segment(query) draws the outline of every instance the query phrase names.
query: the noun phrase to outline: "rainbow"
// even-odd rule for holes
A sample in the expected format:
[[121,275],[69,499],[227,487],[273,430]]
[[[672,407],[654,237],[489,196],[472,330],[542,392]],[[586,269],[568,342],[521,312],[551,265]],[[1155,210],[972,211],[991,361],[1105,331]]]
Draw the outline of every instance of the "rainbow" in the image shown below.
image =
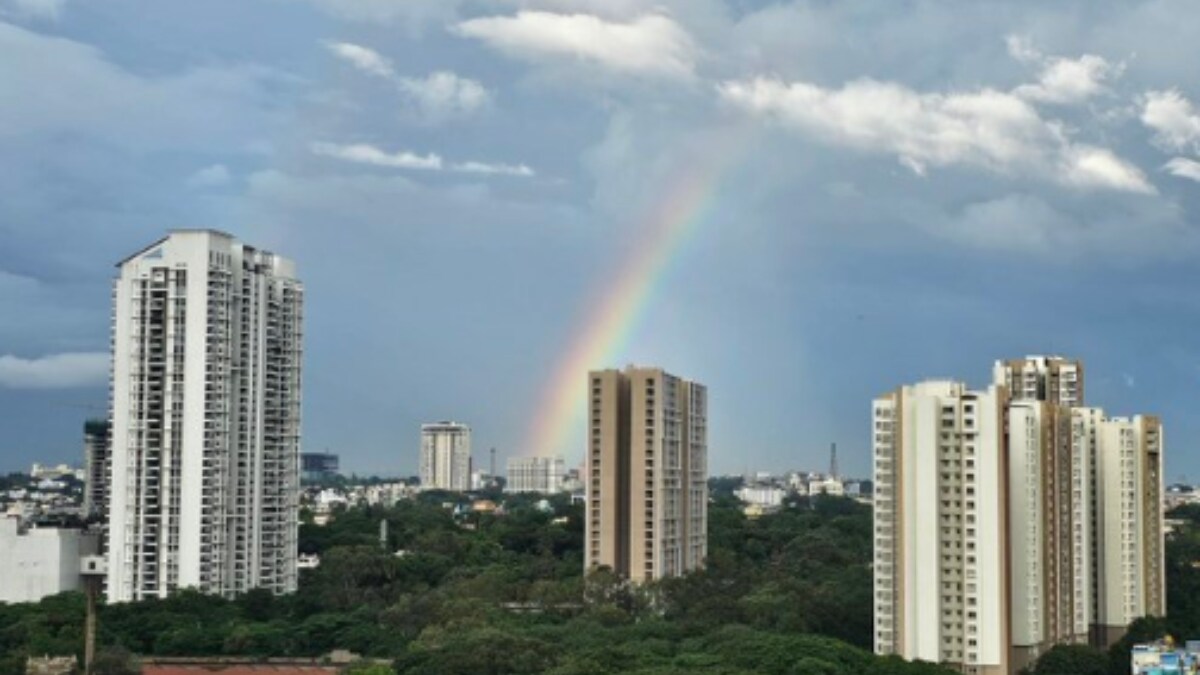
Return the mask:
[[718,197],[721,180],[742,154],[746,139],[741,129],[722,131],[703,139],[704,151],[695,161],[686,163],[667,183],[667,187],[640,220],[643,239],[621,266],[614,285],[600,289],[597,300],[588,306],[594,308],[579,325],[543,389],[522,454],[547,457],[563,455],[576,434],[582,442],[586,413],[586,374],[589,370],[614,366],[623,355],[636,328],[682,248],[711,213]]

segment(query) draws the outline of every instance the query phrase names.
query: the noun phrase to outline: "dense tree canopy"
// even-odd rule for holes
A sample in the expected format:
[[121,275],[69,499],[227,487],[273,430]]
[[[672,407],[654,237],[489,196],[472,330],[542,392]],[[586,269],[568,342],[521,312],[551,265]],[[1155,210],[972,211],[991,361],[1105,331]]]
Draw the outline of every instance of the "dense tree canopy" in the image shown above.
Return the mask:
[[[357,507],[339,511],[328,526],[301,525],[300,549],[322,556],[319,568],[303,572],[300,592],[284,598],[257,591],[230,601],[185,591],[169,599],[102,607],[99,643],[113,655],[178,656],[319,656],[338,648],[394,662],[397,673],[543,673],[577,675],[621,672],[660,675],[700,671],[733,675],[801,673],[915,675],[947,672],[936,666],[872,656],[871,509],[844,498],[795,499],[779,512],[749,520],[728,494],[711,503],[708,568],[685,577],[637,587],[601,571],[584,580],[582,509],[564,497],[551,498],[547,509],[538,496],[504,497],[503,513],[453,515],[461,497],[441,492],[388,507]],[[32,605],[0,606],[0,675],[22,672],[27,654],[81,654],[84,599],[70,592]],[[1171,621],[1140,621],[1129,640],[1155,638],[1169,630],[1180,636],[1197,635],[1200,595],[1177,590],[1200,587],[1200,574],[1191,564],[1200,557],[1200,514],[1185,513],[1191,523],[1168,542]],[[1036,675],[1097,675],[1106,665],[1113,674],[1128,666],[1128,640],[1107,655],[1082,648],[1055,649],[1031,670]],[[386,545],[379,541],[381,520],[388,521]]]

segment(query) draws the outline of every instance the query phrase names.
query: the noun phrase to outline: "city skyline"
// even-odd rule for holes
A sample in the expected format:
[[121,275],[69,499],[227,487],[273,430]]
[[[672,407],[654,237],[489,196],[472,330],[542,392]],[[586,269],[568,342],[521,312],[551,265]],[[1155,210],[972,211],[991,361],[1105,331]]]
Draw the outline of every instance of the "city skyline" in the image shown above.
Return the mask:
[[[988,362],[1030,354],[1062,354],[1087,363],[1089,402],[1118,415],[1152,411],[1172,430],[1165,479],[1200,478],[1200,422],[1188,416],[1200,371],[1200,348],[1191,341],[1200,313],[1183,291],[1199,281],[1195,227],[1199,92],[1188,70],[1200,53],[1184,28],[1200,9],[1178,2],[993,6],[958,11],[930,6],[861,10],[807,3],[645,2],[372,2],[355,9],[334,0],[205,3],[204,8],[0,0],[0,58],[29,66],[0,73],[0,86],[29,94],[0,104],[0,147],[11,160],[0,174],[0,313],[21,319],[0,324],[1,468],[80,460],[82,422],[106,410],[109,289],[117,260],[176,227],[216,228],[295,259],[309,287],[304,450],[338,452],[347,472],[416,475],[421,422],[468,419],[480,448],[497,447],[499,461],[541,449],[577,464],[584,454],[582,379],[590,369],[654,363],[712,387],[711,473],[824,466],[829,442],[838,442],[846,475],[869,473],[868,401],[899,383],[952,375],[978,387],[988,381]],[[548,24],[561,35],[628,35],[629,51],[573,50],[537,32]],[[974,124],[995,133],[938,146],[936,133]],[[65,111],[57,91],[94,104]],[[897,135],[895,128],[926,129],[930,136]],[[1087,6],[1086,30],[1072,18]]]

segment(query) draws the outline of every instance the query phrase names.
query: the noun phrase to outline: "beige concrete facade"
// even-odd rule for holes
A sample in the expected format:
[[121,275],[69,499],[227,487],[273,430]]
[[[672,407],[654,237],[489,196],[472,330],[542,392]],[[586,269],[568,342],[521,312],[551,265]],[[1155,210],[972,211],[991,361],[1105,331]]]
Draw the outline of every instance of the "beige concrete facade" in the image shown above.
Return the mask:
[[1012,400],[1031,400],[1051,402],[1070,407],[1084,406],[1084,369],[1081,361],[1055,356],[1028,356],[1022,359],[1012,359],[995,362],[993,384],[1006,386]]
[[656,368],[630,367],[623,371],[607,370],[589,372],[589,411],[585,569],[607,567],[625,577],[637,582],[679,575],[701,566],[706,555],[707,491],[707,389],[702,385],[676,377]]
[[1165,614],[1162,490],[1163,430],[1158,417],[1108,418],[1101,409],[1083,407],[1083,364],[1055,356],[995,362],[993,387],[975,392],[958,382],[926,381],[885,394],[873,402],[875,652],[940,662],[968,673],[1015,673],[1057,644],[1090,642],[1106,648],[1135,618]]

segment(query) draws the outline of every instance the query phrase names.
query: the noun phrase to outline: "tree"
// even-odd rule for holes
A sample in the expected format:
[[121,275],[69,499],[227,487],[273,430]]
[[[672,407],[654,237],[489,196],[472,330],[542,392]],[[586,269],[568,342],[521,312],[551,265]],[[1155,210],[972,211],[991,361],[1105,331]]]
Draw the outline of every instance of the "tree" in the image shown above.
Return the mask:
[[112,646],[101,650],[97,653],[93,661],[92,670],[93,675],[139,675],[142,669],[139,662],[130,651],[120,646]]
[[1040,657],[1030,670],[1031,675],[1106,675],[1109,671],[1109,658],[1104,652],[1086,645],[1056,645]]

